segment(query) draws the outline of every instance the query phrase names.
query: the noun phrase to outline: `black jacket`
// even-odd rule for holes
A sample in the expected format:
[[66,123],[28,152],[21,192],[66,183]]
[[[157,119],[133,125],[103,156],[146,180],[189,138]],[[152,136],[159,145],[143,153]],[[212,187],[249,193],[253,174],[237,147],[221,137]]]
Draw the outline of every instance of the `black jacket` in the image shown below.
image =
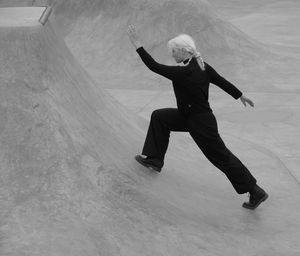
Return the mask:
[[142,46],[136,50],[144,63],[150,70],[167,78],[173,81],[172,82],[177,102],[178,109],[184,116],[191,112],[202,113],[212,112],[208,101],[209,95],[209,84],[212,83],[218,86],[237,100],[242,94],[242,92],[215,71],[209,64],[205,63],[205,70],[202,71],[196,59],[194,57],[187,66],[169,66],[157,63],[147,52]]

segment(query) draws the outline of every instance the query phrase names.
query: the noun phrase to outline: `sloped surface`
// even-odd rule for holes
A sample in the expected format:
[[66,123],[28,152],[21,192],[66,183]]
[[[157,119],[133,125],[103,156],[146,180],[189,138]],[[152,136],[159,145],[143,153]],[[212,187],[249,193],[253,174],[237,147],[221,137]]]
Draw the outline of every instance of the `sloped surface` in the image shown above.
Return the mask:
[[[287,122],[274,116],[270,117],[270,123],[262,123],[260,127],[271,125],[277,128],[268,133],[260,130],[248,120],[249,126],[228,122],[225,116],[221,116],[222,126],[234,126],[237,131],[236,135],[223,133],[225,140],[259,179],[260,183],[270,194],[270,199],[253,213],[241,208],[242,198],[236,195],[224,176],[208,163],[193,143],[181,137],[171,142],[164,171],[159,175],[149,172],[133,162],[132,157],[142,145],[144,136],[137,126],[135,118],[102,90],[107,80],[99,80],[95,83],[76,61],[57,30],[55,21],[51,20],[46,27],[38,26],[26,28],[0,27],[0,141],[1,145],[0,184],[0,253],[5,256],[34,255],[170,255],[174,256],[191,255],[297,255],[299,251],[299,181],[289,173],[289,168],[281,158],[284,152],[296,157],[299,153],[298,148],[290,148],[275,136],[287,131],[285,138],[292,143],[294,133],[290,125],[297,121],[297,116]],[[92,7],[103,4],[109,9],[117,7],[105,1],[90,2]],[[286,107],[298,107],[297,98],[289,96]],[[274,149],[270,150],[263,142],[272,140]],[[145,7],[158,6],[158,2],[145,2]],[[89,13],[88,9],[81,7],[82,2],[78,1],[78,8]],[[130,1],[121,6],[125,11]],[[220,108],[228,103],[220,101]],[[276,103],[269,101],[270,108]],[[117,15],[113,10],[109,15]]]
[[215,67],[220,73],[240,86],[243,91],[283,91],[287,90],[275,84],[286,82],[295,82],[297,69],[295,65],[281,66],[282,61],[287,64],[292,61],[270,52],[268,48],[254,40],[218,16],[208,1],[203,0],[199,1],[185,0],[177,1],[130,1],[115,1],[111,2],[105,1],[53,1],[57,21],[61,24],[66,37],[67,44],[80,62],[97,81],[106,80],[105,88],[163,90],[170,90],[167,81],[145,71],[128,40],[126,30],[128,24],[136,24],[145,46],[158,61],[165,63],[174,64],[171,59],[167,50],[166,44],[169,39],[180,33],[188,33],[194,37],[205,59]]
[[[80,245],[73,247],[72,244],[77,240],[88,245],[87,234],[81,234],[79,220],[92,213],[98,215],[106,206],[99,204],[108,195],[115,204],[122,195],[122,188],[135,177],[133,172],[131,178],[125,178],[131,171],[128,166],[128,158],[133,155],[134,144],[137,144],[139,131],[132,133],[135,128],[129,122],[134,123],[130,116],[123,112],[116,102],[107,95],[95,90],[96,86],[86,73],[75,61],[62,40],[56,33],[51,25],[44,27],[39,25],[31,27],[0,27],[1,64],[0,71],[1,97],[1,239],[1,255],[81,255],[85,251],[92,255],[90,248]],[[110,208],[111,214],[107,213],[108,217],[115,211]]]

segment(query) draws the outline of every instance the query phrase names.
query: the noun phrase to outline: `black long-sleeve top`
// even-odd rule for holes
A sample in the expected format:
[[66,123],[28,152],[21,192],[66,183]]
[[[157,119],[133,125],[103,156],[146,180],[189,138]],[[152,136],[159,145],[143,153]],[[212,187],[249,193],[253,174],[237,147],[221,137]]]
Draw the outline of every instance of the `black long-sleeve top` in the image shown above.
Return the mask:
[[209,84],[212,83],[218,86],[237,100],[243,93],[231,83],[217,73],[210,65],[205,62],[205,70],[202,71],[196,59],[193,57],[187,66],[170,66],[157,63],[147,52],[143,47],[140,47],[136,50],[144,63],[150,70],[171,80],[173,84],[173,87],[176,98],[178,110],[184,115],[187,115],[192,112],[195,113],[203,113],[212,112],[208,101],[209,91]]

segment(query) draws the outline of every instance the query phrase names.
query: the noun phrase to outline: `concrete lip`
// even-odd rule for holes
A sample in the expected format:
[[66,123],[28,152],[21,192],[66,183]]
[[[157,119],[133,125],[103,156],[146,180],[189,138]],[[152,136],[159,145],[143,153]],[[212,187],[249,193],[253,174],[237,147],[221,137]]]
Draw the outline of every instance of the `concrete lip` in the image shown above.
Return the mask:
[[40,25],[39,20],[43,13],[46,9],[46,7],[7,7],[3,8],[0,8],[0,27],[14,27],[33,26]]

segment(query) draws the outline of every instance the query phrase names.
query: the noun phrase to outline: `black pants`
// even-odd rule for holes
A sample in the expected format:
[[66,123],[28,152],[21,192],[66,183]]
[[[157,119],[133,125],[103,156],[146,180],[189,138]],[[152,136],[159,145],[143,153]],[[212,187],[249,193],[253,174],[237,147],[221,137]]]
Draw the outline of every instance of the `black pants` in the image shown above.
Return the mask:
[[218,132],[217,122],[213,113],[192,113],[185,117],[176,108],[166,108],[153,111],[145,142],[142,153],[144,155],[160,158],[163,162],[168,146],[170,133],[171,131],[182,132],[189,132],[193,139],[209,161],[224,173],[230,181],[237,193],[241,194],[249,192],[256,183],[256,180],[242,163],[225,145]]

